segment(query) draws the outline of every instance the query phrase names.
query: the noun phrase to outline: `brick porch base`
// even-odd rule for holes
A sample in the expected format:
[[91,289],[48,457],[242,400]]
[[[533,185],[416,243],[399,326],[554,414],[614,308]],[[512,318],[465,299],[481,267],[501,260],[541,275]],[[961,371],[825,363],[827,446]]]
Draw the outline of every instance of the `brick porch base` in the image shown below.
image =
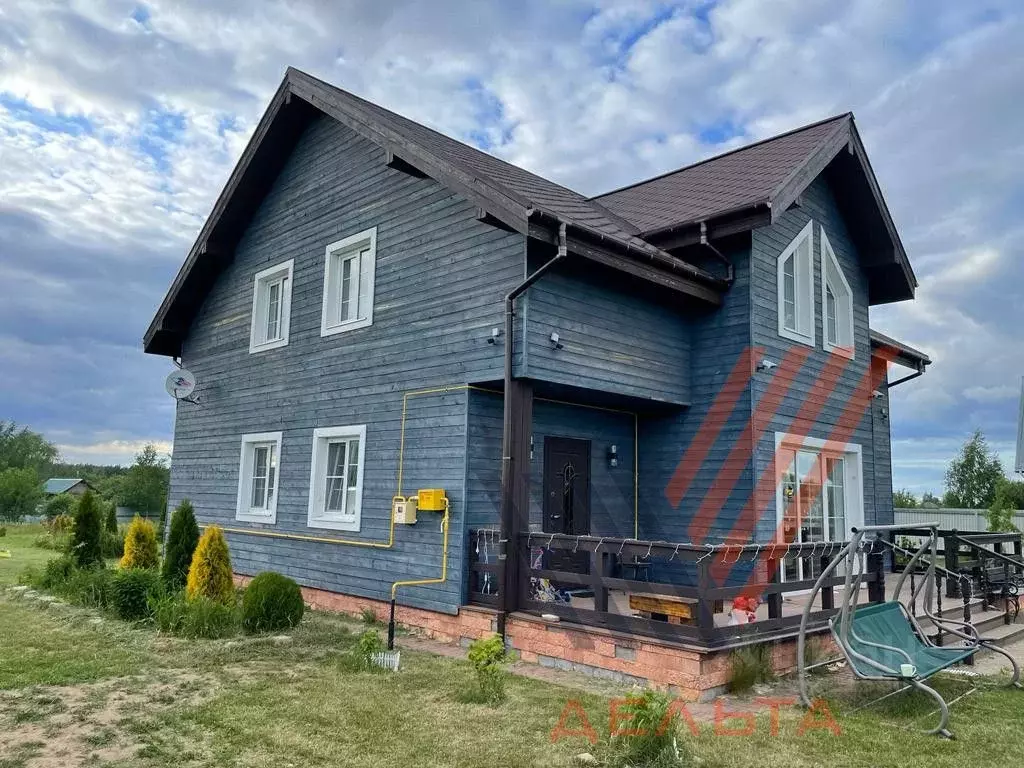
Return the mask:
[[[508,642],[524,662],[579,672],[597,677],[663,689],[687,701],[706,701],[724,692],[729,676],[729,651],[708,652],[679,644],[598,628],[565,623],[552,623],[530,615],[517,613],[510,615],[506,629]],[[497,629],[496,610],[464,605],[456,616],[405,606],[397,606],[396,622],[418,634],[446,643],[466,645],[471,641],[494,634]],[[388,622],[390,605],[386,602],[304,587],[302,591],[306,603],[313,608],[358,616],[366,609],[372,610],[381,621]],[[773,666],[778,673],[790,671],[796,667],[796,639],[774,641],[772,648]],[[246,584],[251,577],[235,575],[239,584]]]

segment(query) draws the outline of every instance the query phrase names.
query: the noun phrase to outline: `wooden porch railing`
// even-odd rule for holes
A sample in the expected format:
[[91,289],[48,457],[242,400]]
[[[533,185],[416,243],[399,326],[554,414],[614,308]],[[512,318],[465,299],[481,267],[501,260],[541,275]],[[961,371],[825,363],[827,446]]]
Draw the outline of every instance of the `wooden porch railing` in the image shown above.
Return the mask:
[[[520,535],[513,550],[520,563],[519,593],[516,602],[520,611],[557,616],[562,621],[714,648],[791,635],[800,624],[799,611],[784,616],[782,596],[811,589],[814,578],[785,582],[780,579],[784,559],[799,558],[817,574],[843,546],[843,542],[807,544],[727,545],[704,546],[606,537],[532,533]],[[469,531],[469,603],[497,606],[496,547],[480,549],[478,531]],[[728,609],[728,603],[740,596],[757,596],[767,605],[767,618],[731,626],[714,616]],[[879,547],[868,555],[868,571],[863,580],[869,600],[884,601],[885,560]],[[672,616],[655,611],[613,610],[615,603],[647,596],[682,609]],[[812,621],[820,627],[834,612],[834,588],[843,584],[843,575],[825,581],[820,608],[811,615]],[[546,593],[572,596],[570,602],[542,599]],[[648,609],[652,601],[635,600]],[[562,566],[553,568],[552,561],[561,560]],[[557,585],[557,589],[546,589],[544,585]]]

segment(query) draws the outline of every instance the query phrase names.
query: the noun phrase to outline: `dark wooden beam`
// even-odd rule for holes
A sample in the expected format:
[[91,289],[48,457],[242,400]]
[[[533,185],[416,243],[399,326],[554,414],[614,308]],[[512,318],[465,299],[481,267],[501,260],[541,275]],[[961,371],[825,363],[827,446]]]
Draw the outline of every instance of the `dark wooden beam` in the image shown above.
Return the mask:
[[668,271],[642,261],[642,254],[628,257],[597,248],[586,242],[570,237],[568,243],[569,251],[606,266],[685,295],[700,299],[717,306],[723,302],[720,292],[709,286],[681,274]]
[[512,227],[497,217],[482,208],[477,208],[476,219],[483,223],[505,231],[512,232],[517,231]]
[[426,178],[427,174],[396,155],[390,151],[386,151],[386,163],[387,167],[417,178]]

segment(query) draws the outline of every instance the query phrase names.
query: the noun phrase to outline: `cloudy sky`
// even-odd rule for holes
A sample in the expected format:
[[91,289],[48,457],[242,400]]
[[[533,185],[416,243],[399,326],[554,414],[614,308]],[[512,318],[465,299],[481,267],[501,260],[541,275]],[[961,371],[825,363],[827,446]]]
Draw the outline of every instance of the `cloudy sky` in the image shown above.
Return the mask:
[[979,426],[1008,463],[1012,463],[1019,378],[1024,371],[1021,306],[1024,294],[1024,18],[1018,1],[732,0],[670,4],[625,0],[368,2],[200,0],[81,2],[6,0],[0,7],[0,415],[44,432],[73,460],[124,462],[147,440],[169,449],[174,411],[162,383],[170,362],[141,354],[140,337],[287,65],[294,65],[590,195],[852,108],[921,284],[916,302],[872,310],[872,326],[928,351],[936,362],[925,377],[893,392],[895,484],[940,491],[943,466],[969,432]]

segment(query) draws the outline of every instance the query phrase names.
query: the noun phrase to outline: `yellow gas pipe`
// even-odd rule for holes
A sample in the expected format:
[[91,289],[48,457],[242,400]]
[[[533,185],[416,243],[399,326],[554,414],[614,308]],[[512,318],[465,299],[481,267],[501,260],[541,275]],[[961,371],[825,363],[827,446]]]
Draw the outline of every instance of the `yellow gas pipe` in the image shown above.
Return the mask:
[[443,535],[441,573],[439,577],[430,579],[406,580],[393,582],[391,590],[390,616],[388,630],[388,649],[393,650],[394,646],[396,595],[398,588],[402,587],[423,585],[445,583],[447,576],[447,564],[449,540],[448,536],[450,516],[449,518],[450,504],[446,496],[444,502],[444,511],[441,524]]

